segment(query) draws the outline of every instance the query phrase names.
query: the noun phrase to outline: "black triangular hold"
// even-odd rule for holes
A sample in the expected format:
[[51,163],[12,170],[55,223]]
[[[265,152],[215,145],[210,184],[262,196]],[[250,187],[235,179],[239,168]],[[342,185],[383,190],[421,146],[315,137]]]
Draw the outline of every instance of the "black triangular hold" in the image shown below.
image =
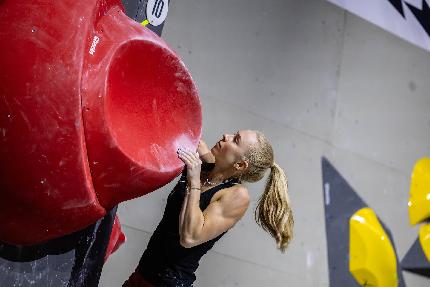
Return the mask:
[[329,278],[331,287],[360,286],[349,271],[349,220],[352,214],[356,212],[357,210],[366,206],[362,199],[356,194],[347,182],[331,164],[327,159],[323,157],[322,162],[323,186],[323,191],[325,214],[325,221],[327,242],[328,254]]
[[410,248],[401,262],[402,269],[406,270],[413,273],[419,274],[426,277],[430,277],[430,263],[426,257],[420,243],[418,237]]
[[[328,254],[329,278],[331,287],[349,287],[360,286],[351,274],[349,270],[349,221],[352,215],[358,210],[368,206],[342,176],[326,158],[322,156],[323,193],[324,202],[326,231]],[[404,287],[405,283],[398,260],[397,260],[399,287]],[[390,231],[379,217],[378,219],[394,246],[394,242]]]
[[421,25],[426,32],[429,37],[430,35],[430,8],[425,0],[423,0],[422,10],[419,9],[408,3],[405,3],[409,8]]
[[402,3],[402,0],[388,0],[392,5],[402,16],[403,17],[405,17]]

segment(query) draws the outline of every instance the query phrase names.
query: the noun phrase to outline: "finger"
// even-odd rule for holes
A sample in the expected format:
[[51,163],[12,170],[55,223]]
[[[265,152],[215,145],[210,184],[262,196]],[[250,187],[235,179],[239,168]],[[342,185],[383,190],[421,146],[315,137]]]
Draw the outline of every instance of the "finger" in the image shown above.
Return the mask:
[[192,161],[191,163],[188,159],[184,159],[184,161],[187,167],[191,167],[192,165]]
[[184,158],[190,161],[190,162],[194,161],[192,157],[187,153],[184,151],[180,151],[180,155]]
[[194,152],[188,149],[186,149],[185,152],[188,156],[198,161],[200,159],[199,156],[198,152]]
[[189,156],[183,151],[178,151],[178,157],[190,160],[191,159],[190,156]]
[[179,159],[181,159],[185,164],[185,158],[182,156],[184,155],[178,154]]
[[185,149],[181,151],[186,155],[191,158],[194,158],[194,152],[193,152],[188,149]]
[[187,166],[191,166],[192,164],[192,162],[187,158],[183,156],[185,155],[179,155],[179,157]]
[[180,158],[184,157],[183,153],[179,152],[178,151],[177,156]]
[[200,161],[200,156],[198,152],[193,152],[191,153],[192,155],[196,161]]
[[192,152],[192,153],[194,157],[197,161],[200,161],[200,156],[198,152],[199,151],[194,151],[196,152]]
[[198,154],[199,153],[189,151],[189,153],[188,153],[190,158],[195,162],[200,164],[201,162],[200,158]]

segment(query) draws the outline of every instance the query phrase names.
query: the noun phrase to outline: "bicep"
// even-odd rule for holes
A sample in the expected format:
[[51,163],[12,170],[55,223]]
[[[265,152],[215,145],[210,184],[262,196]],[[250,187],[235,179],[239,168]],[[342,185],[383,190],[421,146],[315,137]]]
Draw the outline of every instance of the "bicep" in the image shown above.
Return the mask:
[[233,227],[239,218],[238,216],[233,216],[230,214],[226,214],[224,210],[227,207],[223,207],[219,199],[209,205],[203,212],[204,220],[203,226],[197,244],[203,243],[216,237],[220,234],[224,232]]
[[238,194],[240,193],[229,196],[225,196],[209,204],[207,208],[203,211],[204,221],[201,231],[198,235],[198,237],[193,240],[192,245],[194,246],[210,240],[216,237],[229,229],[235,225],[237,221],[241,219],[245,213],[249,204],[249,197],[245,194]]

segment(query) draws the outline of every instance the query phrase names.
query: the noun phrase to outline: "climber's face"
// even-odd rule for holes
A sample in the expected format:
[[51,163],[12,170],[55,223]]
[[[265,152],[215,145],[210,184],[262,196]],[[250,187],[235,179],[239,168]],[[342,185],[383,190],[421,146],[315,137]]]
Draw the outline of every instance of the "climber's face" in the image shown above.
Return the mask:
[[219,166],[226,168],[233,166],[236,169],[241,170],[245,169],[248,165],[248,160],[244,156],[247,150],[253,145],[257,143],[257,135],[255,131],[251,130],[241,130],[233,134],[225,133],[219,141],[212,147],[211,151],[215,158],[216,164]]

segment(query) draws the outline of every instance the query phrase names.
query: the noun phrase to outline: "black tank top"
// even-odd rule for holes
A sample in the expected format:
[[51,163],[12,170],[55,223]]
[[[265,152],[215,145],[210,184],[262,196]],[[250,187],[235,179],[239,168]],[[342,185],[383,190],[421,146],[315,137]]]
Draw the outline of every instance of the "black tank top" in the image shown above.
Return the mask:
[[[195,272],[198,267],[201,257],[211,249],[215,242],[221,238],[227,231],[208,241],[191,248],[185,248],[180,244],[179,227],[179,215],[181,210],[186,188],[187,181],[186,176],[186,168],[185,166],[179,181],[169,195],[167,201],[163,216],[161,220],[149,241],[148,245],[139,262],[137,269],[147,281],[151,282],[156,286],[191,286],[196,279]],[[211,199],[216,192],[224,188],[230,187],[241,182],[237,178],[233,178],[207,190],[200,194],[200,207],[203,212],[210,203]],[[202,163],[202,170],[209,170],[214,167],[214,163]]]

